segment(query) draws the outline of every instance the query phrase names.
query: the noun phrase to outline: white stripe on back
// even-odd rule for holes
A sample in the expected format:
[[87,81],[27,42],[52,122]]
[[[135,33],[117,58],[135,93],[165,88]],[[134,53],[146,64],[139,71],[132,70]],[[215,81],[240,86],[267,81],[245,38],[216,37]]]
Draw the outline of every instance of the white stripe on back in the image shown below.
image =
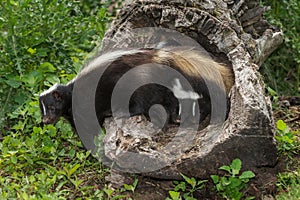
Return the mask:
[[78,75],[75,79],[77,79],[84,76],[89,73],[93,73],[91,72],[99,67],[104,67],[115,60],[125,55],[130,55],[139,53],[145,51],[143,50],[138,50],[134,49],[132,50],[117,50],[112,52],[106,53],[97,57],[93,60],[85,67],[80,71]]
[[45,96],[45,95],[50,93],[56,89],[57,89],[58,84],[55,84],[52,86],[47,90],[41,93],[40,96]]

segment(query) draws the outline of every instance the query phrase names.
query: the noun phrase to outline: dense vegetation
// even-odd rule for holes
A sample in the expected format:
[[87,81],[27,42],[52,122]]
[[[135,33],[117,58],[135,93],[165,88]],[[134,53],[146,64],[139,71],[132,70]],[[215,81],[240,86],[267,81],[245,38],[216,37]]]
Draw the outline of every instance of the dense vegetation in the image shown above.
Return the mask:
[[274,90],[280,95],[299,95],[300,91],[300,27],[299,23],[300,19],[300,2],[296,0],[282,0],[278,1],[274,0],[267,0],[263,4],[271,7],[271,9],[267,13],[267,17],[269,22],[274,25],[278,27],[283,31],[284,35],[284,44],[275,52],[272,55],[264,64],[262,68],[263,74],[265,75],[265,79],[269,86]]
[[[62,119],[55,125],[42,126],[38,103],[38,94],[42,91],[55,83],[65,83],[72,79],[87,59],[93,55],[93,50],[100,44],[110,18],[106,8],[109,4],[101,4],[96,1],[65,1],[25,0],[23,1],[0,1],[0,134],[0,199],[16,198],[21,199],[73,199],[79,197],[98,199],[112,197],[114,192],[105,184],[104,175],[108,173],[104,167],[84,150],[78,137]],[[297,0],[281,1],[269,0],[263,3],[273,7],[268,14],[269,20],[282,28],[285,34],[285,44],[268,59],[263,68],[268,86],[275,91],[274,96],[298,94],[300,71],[300,23],[300,4]],[[282,142],[279,148],[283,148],[283,155],[293,155],[299,153],[295,138],[296,132],[284,129],[282,124],[278,137]],[[299,173],[300,167],[293,171],[279,175],[279,183],[280,189],[285,190],[295,187],[300,181]],[[125,190],[134,191],[137,182],[134,186],[126,185]],[[299,195],[299,189],[285,195]],[[285,146],[290,143],[293,147],[293,153]],[[193,184],[193,179],[186,178],[188,183]]]

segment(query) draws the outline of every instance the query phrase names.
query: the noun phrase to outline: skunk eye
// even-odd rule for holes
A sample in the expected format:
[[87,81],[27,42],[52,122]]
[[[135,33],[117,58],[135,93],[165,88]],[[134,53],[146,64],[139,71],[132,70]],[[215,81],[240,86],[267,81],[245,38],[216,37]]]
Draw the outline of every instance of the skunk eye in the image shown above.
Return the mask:
[[48,110],[52,112],[56,111],[55,110],[55,107],[53,106],[48,106]]

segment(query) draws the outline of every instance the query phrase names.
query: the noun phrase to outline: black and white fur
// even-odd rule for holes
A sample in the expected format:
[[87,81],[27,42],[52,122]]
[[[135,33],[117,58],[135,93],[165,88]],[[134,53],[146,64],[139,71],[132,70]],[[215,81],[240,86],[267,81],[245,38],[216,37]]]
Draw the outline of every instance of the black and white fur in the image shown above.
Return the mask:
[[40,94],[39,100],[39,104],[42,116],[42,122],[45,124],[53,124],[57,122],[61,116],[62,116],[68,120],[74,128],[74,124],[72,112],[72,98],[73,82],[70,82],[70,83],[66,85],[62,85],[56,84],[52,86],[52,87]]
[[[105,59],[110,59],[111,63],[100,79],[95,96],[96,114],[99,122],[101,126],[105,118],[111,116],[111,97],[113,89],[120,78],[128,71],[133,68],[138,67],[144,64],[151,63],[166,65],[178,71],[189,81],[192,86],[194,91],[185,90],[182,86],[180,80],[175,77],[172,90],[155,84],[150,84],[139,88],[130,99],[129,108],[131,116],[142,114],[149,117],[148,111],[152,105],[159,104],[165,107],[168,117],[168,123],[177,123],[187,119],[191,116],[200,115],[200,122],[204,120],[209,114],[211,110],[209,92],[206,86],[207,82],[214,84],[219,89],[218,91],[228,94],[230,89],[233,84],[233,75],[231,69],[215,62],[211,59],[198,53],[198,52],[191,49],[169,48],[163,49],[141,49],[129,51],[118,51],[109,53],[98,57],[91,62],[80,72],[76,78],[66,85],[55,85],[41,94],[39,99],[42,115],[43,123],[48,124],[54,123],[62,116],[65,118],[74,126],[72,111],[72,92],[74,83],[88,73],[92,73],[97,67],[103,67],[107,60]],[[188,112],[182,113],[181,106],[178,101],[187,102],[192,111]],[[200,113],[195,113],[195,101],[198,101]],[[221,80],[215,73],[217,72],[221,74]],[[161,115],[157,109],[157,116]],[[142,77],[146,77],[137,75],[137,78]]]

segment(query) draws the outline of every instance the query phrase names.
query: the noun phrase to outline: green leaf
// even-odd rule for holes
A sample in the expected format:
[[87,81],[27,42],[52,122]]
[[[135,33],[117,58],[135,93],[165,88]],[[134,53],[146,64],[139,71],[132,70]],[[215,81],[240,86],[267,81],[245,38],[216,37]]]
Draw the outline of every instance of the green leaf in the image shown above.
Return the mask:
[[231,182],[228,180],[230,179],[228,179],[224,176],[222,177],[221,177],[220,181],[223,186],[227,186],[230,185]]
[[250,179],[256,176],[255,175],[252,171],[245,171],[238,177],[241,179]]
[[32,87],[36,86],[37,83],[42,80],[43,77],[41,72],[37,71],[34,71],[30,72],[31,73],[25,75],[22,77],[22,81],[28,86],[34,88]]
[[133,190],[133,186],[131,185],[125,184],[123,185],[126,190],[131,191]]
[[233,177],[229,177],[230,187],[233,188],[238,188],[238,185],[239,187],[242,183],[242,182],[239,178]]
[[31,55],[36,54],[36,48],[32,49],[33,48],[29,48],[28,47],[27,52],[29,52]]
[[220,177],[216,175],[212,175],[210,176],[214,183],[215,184],[219,183]]
[[135,182],[131,185],[125,184],[123,185],[125,190],[131,191],[134,192],[136,187],[138,183],[138,179],[137,178],[133,181]]
[[180,191],[178,190],[185,191],[186,189],[186,183],[184,182],[180,182],[179,184],[178,182],[174,189],[174,191]]
[[41,68],[42,72],[55,72],[56,70],[56,68],[49,62],[45,62],[40,65],[40,70]]
[[13,128],[15,130],[23,130],[25,126],[24,122],[23,124],[22,121],[18,121],[18,124],[14,125]]
[[225,166],[222,166],[218,169],[224,170],[230,173],[231,173],[231,169],[230,166],[223,165]]
[[17,157],[15,155],[11,156],[11,159],[10,159],[13,164],[17,164]]
[[198,200],[193,197],[189,195],[191,194],[188,193],[186,193],[183,195],[184,199],[185,200]]
[[13,100],[20,105],[25,102],[28,98],[28,95],[24,95],[26,94],[19,92],[21,93],[16,94]]
[[81,165],[80,164],[76,164],[73,168],[69,170],[69,175],[71,176]]
[[47,132],[46,130],[47,135],[49,135],[51,137],[57,136],[56,135],[57,130],[55,126],[51,125],[47,125]]
[[13,88],[15,88],[15,89],[20,87],[20,86],[22,83],[14,79],[10,79],[5,81],[6,83],[7,84]]
[[84,180],[76,180],[70,179],[70,180],[75,187],[78,188],[79,186],[83,181]]
[[173,191],[169,191],[170,197],[171,195],[172,200],[180,200],[181,199],[180,196],[180,192]]
[[202,186],[200,187],[205,186],[204,182],[205,183],[209,180],[200,180],[197,182],[197,186]]
[[114,191],[115,190],[113,190],[109,188],[103,188],[104,193],[105,192],[108,197],[111,197]]
[[240,159],[236,158],[238,159],[235,159],[233,160],[231,165],[230,166],[232,170],[232,174],[233,176],[239,174],[239,172],[241,168],[242,163]]
[[55,75],[53,74],[52,76],[51,74],[46,77],[46,80],[45,83],[46,81],[50,83],[45,84],[50,87],[54,84],[56,83],[60,83],[60,79]]
[[278,120],[277,123],[277,129],[283,131],[287,128],[287,127],[286,123],[282,120]]
[[74,157],[76,153],[74,149],[70,149],[69,154],[69,155],[72,159]]
[[138,179],[137,178],[133,181],[135,182],[132,184],[135,190],[135,188],[136,188],[138,183]]
[[267,87],[267,90],[270,95],[274,97],[278,95],[277,94],[276,91],[269,87]]
[[33,129],[33,133],[37,134],[42,132],[42,128],[40,127],[38,127],[34,126]]
[[180,175],[185,179],[185,181],[189,184],[194,188],[196,186],[196,182],[195,178],[190,178],[186,176],[183,174]]

